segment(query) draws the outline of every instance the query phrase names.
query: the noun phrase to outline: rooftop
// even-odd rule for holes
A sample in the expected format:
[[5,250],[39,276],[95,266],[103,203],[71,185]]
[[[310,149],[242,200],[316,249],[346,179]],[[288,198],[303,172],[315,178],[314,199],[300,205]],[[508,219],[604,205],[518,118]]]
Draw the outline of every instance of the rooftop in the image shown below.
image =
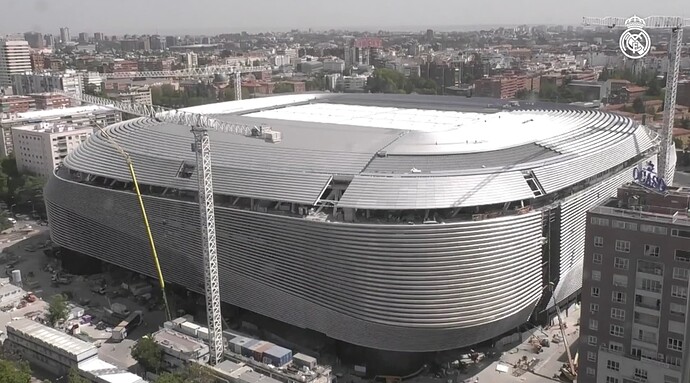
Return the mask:
[[36,339],[42,342],[62,350],[68,354],[76,360],[83,354],[90,353],[96,354],[97,350],[94,345],[71,336],[65,333],[29,319],[21,319],[8,323],[7,330],[11,329],[28,337]]
[[146,382],[137,375],[129,372],[95,357],[78,364],[79,369],[95,376],[107,383],[142,383]]
[[42,133],[46,133],[50,134],[57,133],[69,133],[73,134],[90,133],[94,130],[90,127],[80,127],[62,124],[48,123],[39,123],[30,125],[18,126],[11,128],[14,130],[19,130],[27,132]]
[[39,120],[52,118],[56,118],[80,114],[97,113],[103,113],[113,111],[112,109],[100,106],[92,105],[86,105],[88,106],[83,106],[36,111],[33,111],[21,113],[17,113],[15,117],[10,117],[10,120]]
[[206,345],[200,341],[173,330],[166,329],[162,329],[152,335],[155,342],[162,347],[185,353],[192,353],[203,349]]

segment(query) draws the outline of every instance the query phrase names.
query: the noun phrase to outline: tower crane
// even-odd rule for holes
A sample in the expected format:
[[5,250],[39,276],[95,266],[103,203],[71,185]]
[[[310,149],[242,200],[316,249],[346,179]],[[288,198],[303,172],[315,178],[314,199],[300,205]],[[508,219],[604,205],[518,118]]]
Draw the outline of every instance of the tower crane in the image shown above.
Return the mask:
[[215,209],[212,176],[211,150],[208,129],[224,133],[263,138],[270,142],[276,143],[281,141],[281,133],[274,131],[269,127],[238,124],[217,120],[204,115],[156,106],[115,101],[90,95],[78,95],[70,93],[60,93],[64,96],[90,104],[99,105],[137,116],[154,118],[156,121],[191,127],[191,131],[194,137],[192,149],[196,156],[196,165],[198,184],[198,193],[205,281],[205,293],[209,332],[210,365],[214,365],[222,361],[224,348],[222,334],[222,321],[220,299],[219,272],[218,268],[215,221]]
[[[685,19],[681,17],[669,16],[651,16],[643,19],[645,23],[644,29],[671,29],[672,35],[668,49],[669,61],[666,84],[666,91],[664,105],[663,125],[662,126],[660,155],[658,169],[658,174],[664,178],[671,167],[671,150],[673,150],[673,143],[672,134],[675,112],[677,89],[679,74],[683,31],[683,27],[690,27],[690,19]],[[626,24],[627,18],[619,17],[583,17],[583,24],[587,26],[604,26],[612,29],[617,28],[626,28]]]
[[110,79],[137,78],[158,78],[181,77],[211,77],[217,74],[225,74],[232,75],[234,82],[235,100],[242,100],[241,85],[241,77],[243,73],[249,73],[273,69],[269,66],[242,66],[220,65],[218,66],[210,66],[199,68],[191,68],[179,70],[157,71],[124,72],[110,73],[97,73],[101,78]]

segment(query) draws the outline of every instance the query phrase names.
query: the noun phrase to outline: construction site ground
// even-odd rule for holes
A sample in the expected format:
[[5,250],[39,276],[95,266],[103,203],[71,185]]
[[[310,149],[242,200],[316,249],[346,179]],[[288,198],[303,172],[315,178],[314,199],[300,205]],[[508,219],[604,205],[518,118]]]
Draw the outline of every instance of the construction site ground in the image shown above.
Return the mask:
[[[34,231],[20,235],[14,233],[0,234],[0,248],[19,256],[20,260],[14,263],[14,268],[21,270],[25,291],[30,289],[38,299],[33,303],[28,303],[25,307],[8,311],[0,311],[0,341],[4,341],[6,324],[15,319],[36,316],[46,311],[50,300],[54,295],[69,292],[72,296],[70,302],[96,315],[97,319],[93,324],[80,326],[81,338],[92,342],[99,347],[99,355],[102,360],[122,368],[131,369],[137,363],[130,357],[131,348],[141,336],[157,331],[166,318],[162,310],[151,310],[140,305],[131,297],[110,298],[91,291],[91,276],[75,276],[69,285],[51,286],[52,273],[44,270],[46,264],[55,263],[54,259],[46,256],[42,250],[33,250],[32,248],[40,248],[49,238],[48,226],[39,226],[31,222],[19,221],[17,226],[30,223]],[[115,302],[125,304],[130,311],[143,310],[143,323],[138,327],[121,343],[109,342],[111,325],[103,330],[96,329],[96,324],[103,307]],[[7,283],[6,261],[0,265],[2,282]],[[104,274],[97,275],[105,278],[109,287],[117,285],[121,281],[114,281]],[[37,283],[39,287],[29,288],[26,283],[32,280]],[[88,305],[78,305],[85,299],[90,301]],[[33,273],[33,277],[29,278],[29,273]]]
[[[541,331],[537,330],[534,335],[551,340],[549,347],[544,347],[540,353],[535,353],[534,348],[528,338],[518,346],[492,359],[486,358],[475,364],[470,363],[464,373],[458,372],[453,381],[459,383],[481,382],[486,383],[542,383],[558,381],[565,381],[558,378],[559,371],[563,365],[568,363],[567,353],[563,342],[553,343],[554,336],[561,337],[557,319],[553,320],[553,325]],[[566,312],[562,312],[562,318],[566,326],[565,331],[568,343],[571,350],[572,357],[575,358],[579,336],[579,323],[580,311],[579,306],[574,305]],[[521,360],[525,360],[532,368],[516,367]],[[423,383],[426,379],[422,376],[410,381]],[[502,368],[507,372],[500,372],[498,368]]]

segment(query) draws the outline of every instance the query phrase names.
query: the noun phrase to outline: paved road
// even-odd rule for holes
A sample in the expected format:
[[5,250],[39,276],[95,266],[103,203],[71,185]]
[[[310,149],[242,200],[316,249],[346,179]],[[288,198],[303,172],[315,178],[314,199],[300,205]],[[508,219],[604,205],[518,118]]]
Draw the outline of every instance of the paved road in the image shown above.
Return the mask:
[[676,171],[674,177],[674,186],[683,186],[690,187],[690,173]]

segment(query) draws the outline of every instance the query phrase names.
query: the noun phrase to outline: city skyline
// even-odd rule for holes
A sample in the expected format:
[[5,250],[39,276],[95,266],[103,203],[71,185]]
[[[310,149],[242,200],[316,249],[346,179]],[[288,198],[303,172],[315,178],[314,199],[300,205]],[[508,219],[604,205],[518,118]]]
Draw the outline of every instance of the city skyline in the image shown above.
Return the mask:
[[[662,5],[639,0],[600,2],[590,1],[567,4],[568,12],[563,12],[548,0],[535,0],[527,7],[522,3],[499,0],[464,5],[450,0],[434,0],[425,4],[426,13],[421,13],[412,0],[383,0],[366,4],[353,3],[348,7],[337,6],[330,7],[321,2],[313,0],[300,0],[300,6],[268,0],[256,18],[246,17],[253,11],[218,0],[200,0],[189,6],[170,7],[170,2],[159,0],[139,2],[124,0],[115,7],[96,6],[85,0],[63,0],[60,5],[44,0],[19,1],[1,0],[0,4],[3,9],[17,16],[6,19],[0,28],[0,34],[10,34],[30,31],[57,34],[60,27],[69,27],[72,32],[101,32],[109,34],[135,33],[140,34],[207,34],[270,31],[280,32],[295,29],[327,30],[331,29],[415,31],[430,28],[440,30],[469,30],[480,27],[507,26],[526,24],[549,24],[578,25],[582,16],[670,15],[688,17],[690,13],[680,0],[668,1]],[[101,17],[107,12],[108,18]]]

